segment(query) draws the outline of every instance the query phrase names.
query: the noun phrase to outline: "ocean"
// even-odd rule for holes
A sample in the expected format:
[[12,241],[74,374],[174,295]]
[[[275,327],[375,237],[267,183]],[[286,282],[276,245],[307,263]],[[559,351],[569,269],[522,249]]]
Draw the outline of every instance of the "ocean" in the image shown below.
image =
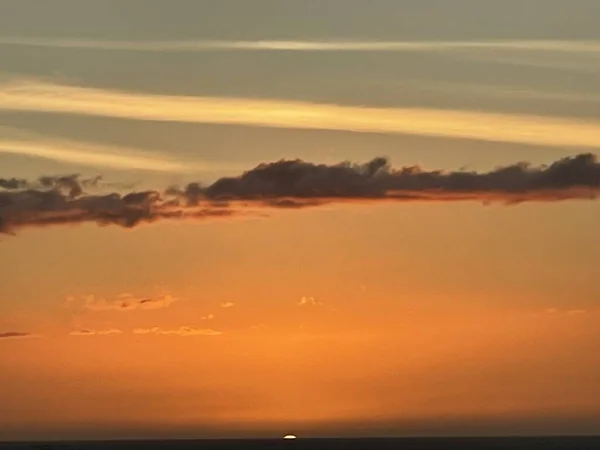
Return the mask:
[[285,440],[281,439],[190,440],[116,441],[56,442],[10,442],[0,443],[0,449],[5,450],[197,450],[328,450],[366,450],[391,449],[414,450],[520,450],[600,450],[600,436],[595,437],[516,437],[494,438],[418,438],[310,439]]

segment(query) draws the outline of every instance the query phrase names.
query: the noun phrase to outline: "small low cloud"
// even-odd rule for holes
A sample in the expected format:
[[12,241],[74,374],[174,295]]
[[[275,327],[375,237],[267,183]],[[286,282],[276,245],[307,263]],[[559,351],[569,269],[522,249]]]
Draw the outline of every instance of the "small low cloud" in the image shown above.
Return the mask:
[[179,299],[170,295],[166,295],[158,297],[138,297],[132,294],[124,293],[111,300],[107,300],[103,298],[99,298],[92,295],[85,297],[83,306],[86,310],[98,312],[101,311],[122,311],[145,310],[154,310],[167,308]]
[[185,326],[180,327],[175,329],[165,329],[157,327],[149,328],[137,328],[133,330],[134,334],[141,335],[170,335],[187,337],[194,336],[218,336],[224,334],[221,332],[213,329],[197,328]]
[[229,302],[225,302],[220,305],[222,309],[223,308],[231,308],[235,306],[235,303]]
[[215,315],[213,314],[209,314],[207,315],[202,317],[201,319],[204,320],[213,320],[215,319]]
[[31,333],[25,332],[18,332],[10,331],[8,332],[1,332],[0,335],[0,339],[20,339],[35,338],[40,336]]
[[300,300],[299,299],[298,306],[304,306],[311,307],[322,306],[322,302],[321,302],[317,300],[313,297],[307,297],[303,296]]
[[100,336],[119,335],[124,333],[121,330],[115,329],[102,329],[98,330],[92,329],[83,329],[79,330],[75,330],[70,333],[71,336]]

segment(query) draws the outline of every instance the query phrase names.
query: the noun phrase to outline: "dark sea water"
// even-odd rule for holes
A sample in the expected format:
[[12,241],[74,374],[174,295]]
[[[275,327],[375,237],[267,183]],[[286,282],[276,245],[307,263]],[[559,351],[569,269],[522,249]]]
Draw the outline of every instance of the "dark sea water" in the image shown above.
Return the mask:
[[403,438],[361,439],[298,439],[293,441],[277,440],[183,440],[148,441],[118,441],[30,443],[0,443],[0,449],[5,450],[178,450],[281,450],[376,450],[383,449],[422,450],[445,450],[449,449],[464,450],[478,449],[497,450],[600,450],[600,436],[598,437],[559,437],[505,438]]

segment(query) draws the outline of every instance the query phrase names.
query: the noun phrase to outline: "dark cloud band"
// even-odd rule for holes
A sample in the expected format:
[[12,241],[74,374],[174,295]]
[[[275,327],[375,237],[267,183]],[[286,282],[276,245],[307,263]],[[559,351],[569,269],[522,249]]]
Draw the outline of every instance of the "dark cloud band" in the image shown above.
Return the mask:
[[143,223],[166,219],[174,220],[225,217],[241,213],[253,207],[284,208],[300,208],[335,202],[388,201],[452,201],[471,200],[485,202],[515,203],[531,201],[557,201],[573,199],[595,199],[600,192],[600,163],[594,154],[582,154],[561,159],[549,165],[535,167],[523,162],[485,172],[449,171],[428,171],[416,166],[393,169],[386,158],[376,158],[364,164],[343,163],[331,165],[310,163],[300,160],[285,160],[262,164],[236,177],[222,178],[209,185],[191,183],[183,187],[171,187],[163,191],[146,191],[101,195],[85,194],[86,190],[100,179],[82,180],[78,176],[56,177],[44,177],[33,183],[12,178],[0,180],[0,232],[13,232],[21,227],[93,222],[102,225],[119,225],[123,227],[133,227]]

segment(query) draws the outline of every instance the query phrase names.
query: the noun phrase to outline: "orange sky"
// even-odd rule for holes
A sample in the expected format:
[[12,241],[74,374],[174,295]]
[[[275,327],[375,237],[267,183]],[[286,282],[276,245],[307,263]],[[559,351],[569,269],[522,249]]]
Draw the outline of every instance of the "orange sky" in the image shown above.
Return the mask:
[[[290,430],[314,435],[362,430],[367,434],[408,433],[504,432],[508,429],[551,431],[542,424],[560,421],[564,431],[584,429],[597,413],[598,365],[593,355],[599,343],[597,297],[593,260],[599,252],[591,227],[575,236],[555,232],[557,227],[571,228],[592,218],[590,208],[585,203],[486,208],[476,204],[454,205],[351,206],[274,214],[273,218],[198,224],[161,224],[128,231],[81,226],[76,228],[29,230],[1,242],[12,262],[4,271],[8,281],[1,294],[16,299],[2,309],[2,328],[32,331],[40,337],[0,340],[3,416],[7,437],[23,435],[25,423],[42,436],[131,436],[279,434]],[[545,223],[562,211],[563,222],[538,229],[531,217]],[[137,302],[151,297],[157,305]],[[460,228],[452,218],[460,212]]]

